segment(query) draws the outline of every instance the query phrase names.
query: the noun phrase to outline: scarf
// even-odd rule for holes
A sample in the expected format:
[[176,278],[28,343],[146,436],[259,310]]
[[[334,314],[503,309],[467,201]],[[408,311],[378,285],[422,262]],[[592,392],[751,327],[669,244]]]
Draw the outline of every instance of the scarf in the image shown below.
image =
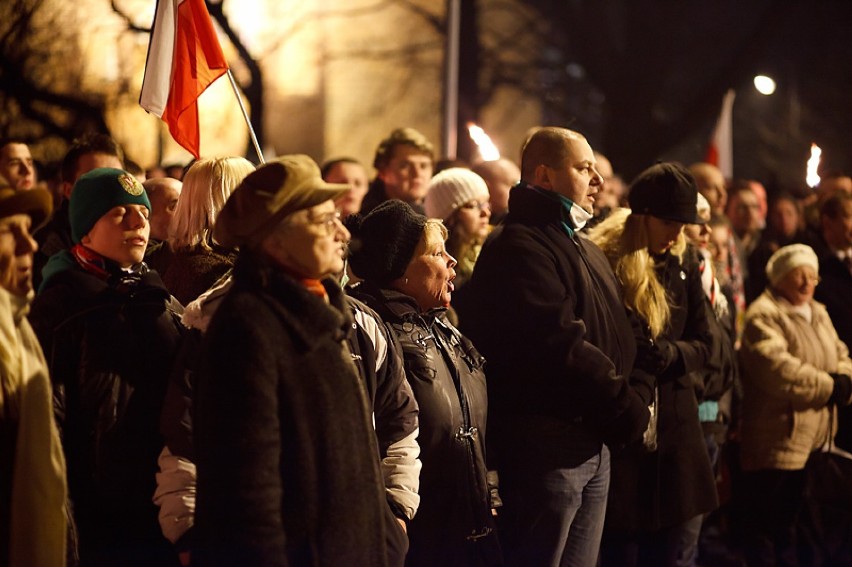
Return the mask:
[[0,477],[3,483],[11,482],[11,486],[2,486],[0,495],[9,490],[11,501],[1,507],[8,516],[0,518],[0,529],[8,531],[0,537],[8,542],[8,555],[0,558],[0,562],[14,567],[34,565],[51,567],[65,566],[66,551],[66,488],[65,463],[58,432],[53,418],[52,395],[47,366],[38,341],[25,316],[32,294],[27,297],[15,296],[0,288],[0,420],[14,432],[10,447],[4,443],[1,452],[4,459],[11,459],[10,477]]

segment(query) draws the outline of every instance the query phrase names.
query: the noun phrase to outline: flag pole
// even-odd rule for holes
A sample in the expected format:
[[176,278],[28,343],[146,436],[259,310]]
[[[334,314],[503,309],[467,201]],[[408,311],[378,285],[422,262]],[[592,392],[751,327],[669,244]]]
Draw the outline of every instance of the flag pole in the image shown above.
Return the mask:
[[264,164],[265,161],[255,133],[246,109],[234,78],[230,69],[228,67],[227,75],[242,112],[244,118],[248,127],[249,133],[257,154],[259,158],[260,164]]
[[443,138],[444,156],[449,159],[457,158],[458,138],[458,87],[460,16],[460,0],[447,0],[447,38],[445,60],[444,95]]

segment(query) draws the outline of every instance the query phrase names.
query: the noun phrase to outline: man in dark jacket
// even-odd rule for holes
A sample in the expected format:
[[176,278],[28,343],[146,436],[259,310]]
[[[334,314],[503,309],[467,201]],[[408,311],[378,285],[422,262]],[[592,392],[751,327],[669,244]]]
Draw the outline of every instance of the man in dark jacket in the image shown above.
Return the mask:
[[596,563],[604,519],[610,475],[609,444],[619,445],[640,438],[649,420],[647,406],[653,391],[650,377],[635,391],[628,382],[636,352],[633,326],[621,304],[619,286],[602,251],[576,233],[591,217],[593,197],[602,183],[592,150],[582,134],[559,128],[542,128],[532,135],[522,150],[522,182],[511,191],[508,215],[504,227],[487,242],[477,262],[466,303],[458,306],[462,327],[489,362],[489,430],[501,480],[505,547],[508,565],[592,566]]

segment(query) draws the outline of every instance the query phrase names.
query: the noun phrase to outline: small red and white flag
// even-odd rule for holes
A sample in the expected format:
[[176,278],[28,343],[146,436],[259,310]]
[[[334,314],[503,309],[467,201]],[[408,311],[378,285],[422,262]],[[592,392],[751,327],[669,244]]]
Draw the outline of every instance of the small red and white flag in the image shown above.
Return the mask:
[[708,146],[705,161],[718,167],[726,179],[733,179],[733,152],[732,129],[732,112],[735,95],[734,90],[729,89],[724,96],[721,111]]
[[152,30],[140,99],[140,105],[166,122],[175,141],[190,152],[196,158],[200,158],[200,137],[197,99],[214,81],[227,72],[228,67],[207,9],[204,0],[158,0]]

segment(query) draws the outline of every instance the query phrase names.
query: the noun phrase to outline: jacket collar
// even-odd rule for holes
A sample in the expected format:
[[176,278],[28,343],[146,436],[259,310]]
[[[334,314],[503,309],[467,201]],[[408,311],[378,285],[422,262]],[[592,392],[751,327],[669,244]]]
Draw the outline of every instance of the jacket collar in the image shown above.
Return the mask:
[[509,213],[505,223],[518,222],[525,224],[551,224],[558,223],[566,234],[573,238],[576,231],[582,229],[591,217],[589,213],[578,206],[571,200],[558,193],[520,181],[510,192]]

